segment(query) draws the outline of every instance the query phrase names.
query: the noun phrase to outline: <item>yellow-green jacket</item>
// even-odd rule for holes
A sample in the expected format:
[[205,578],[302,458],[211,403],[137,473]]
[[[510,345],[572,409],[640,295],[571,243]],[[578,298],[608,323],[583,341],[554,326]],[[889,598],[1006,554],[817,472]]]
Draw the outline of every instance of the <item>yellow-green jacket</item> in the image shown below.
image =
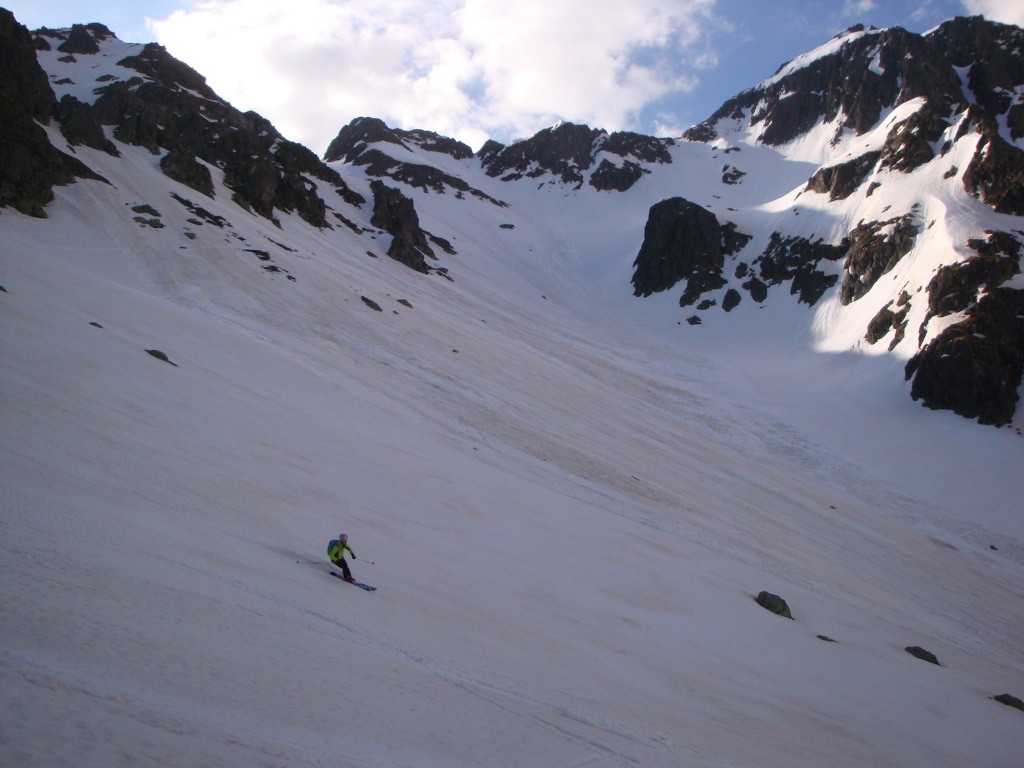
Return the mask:
[[347,543],[336,539],[330,541],[328,548],[328,555],[332,562],[339,563],[344,557],[345,550],[347,550],[355,560],[355,553]]

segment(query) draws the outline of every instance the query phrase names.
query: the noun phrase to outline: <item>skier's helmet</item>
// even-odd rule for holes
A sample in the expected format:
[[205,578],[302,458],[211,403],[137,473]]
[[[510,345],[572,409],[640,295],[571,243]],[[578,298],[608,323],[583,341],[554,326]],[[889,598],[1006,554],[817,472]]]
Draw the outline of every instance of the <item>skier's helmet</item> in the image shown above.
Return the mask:
[[343,542],[347,541],[349,539],[348,538],[347,534],[343,533],[342,532],[339,536],[339,540]]

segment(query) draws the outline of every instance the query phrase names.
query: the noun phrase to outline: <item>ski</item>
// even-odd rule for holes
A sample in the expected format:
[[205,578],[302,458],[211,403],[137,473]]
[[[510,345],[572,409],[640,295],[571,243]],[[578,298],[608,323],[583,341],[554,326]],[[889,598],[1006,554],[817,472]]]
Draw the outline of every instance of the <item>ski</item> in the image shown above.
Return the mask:
[[[378,588],[364,583],[358,582],[346,582],[367,591],[374,591]],[[336,578],[344,582],[345,581],[344,577],[340,574],[334,571],[330,571],[329,573]]]

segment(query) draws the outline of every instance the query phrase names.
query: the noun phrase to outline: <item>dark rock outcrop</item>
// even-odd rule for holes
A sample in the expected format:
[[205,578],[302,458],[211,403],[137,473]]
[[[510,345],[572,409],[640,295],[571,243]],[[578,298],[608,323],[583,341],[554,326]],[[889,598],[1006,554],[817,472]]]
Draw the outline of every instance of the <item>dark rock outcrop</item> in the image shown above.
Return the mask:
[[831,201],[847,198],[861,185],[874,168],[882,152],[869,152],[854,159],[837,165],[820,168],[808,181],[807,189],[823,194],[827,193]]
[[196,158],[224,170],[224,182],[233,192],[233,199],[240,205],[272,221],[275,211],[294,212],[316,227],[328,227],[325,202],[318,193],[317,180],[331,186],[351,205],[361,205],[362,197],[350,190],[337,172],[323,164],[311,151],[282,137],[269,121],[252,112],[242,113],[220,100],[199,74],[171,56],[159,45],[149,44],[137,55],[125,58],[118,63],[145,76],[114,82],[99,89],[100,95],[92,108],[100,123],[114,126],[114,137],[126,143],[143,146],[155,153],[165,149],[169,154],[160,167],[171,177],[210,196],[213,190]]
[[723,286],[722,270],[724,265],[721,228],[715,215],[704,208],[681,197],[673,197],[657,203],[650,208],[642,245],[634,263],[635,270],[632,280],[635,296],[649,296],[653,293],[670,289],[682,280],[687,280],[686,303],[693,303],[702,292]]
[[[590,178],[591,185],[600,190],[626,191],[647,171],[640,163],[672,163],[668,148],[675,143],[670,139],[659,139],[629,132],[608,133],[585,126],[565,123],[539,132],[531,138],[508,146],[489,140],[476,155],[488,175],[508,180],[552,174],[565,183],[582,185],[584,172],[592,167],[599,151],[623,157],[621,165],[604,158]],[[344,126],[323,155],[326,162],[344,161],[366,166],[370,175],[390,178],[437,191],[449,187],[497,202],[459,179],[430,166],[408,162],[390,156],[387,149],[373,144],[390,144],[410,150],[415,146],[427,151],[444,153],[461,160],[473,157],[471,149],[461,142],[427,131],[405,131],[391,128],[379,119],[361,117]]]
[[721,225],[722,245],[722,251],[727,256],[735,255],[741,251],[751,241],[752,236],[739,231],[735,223],[731,222],[726,222]]
[[601,163],[590,176],[589,184],[600,191],[615,191],[624,192],[633,186],[647,171],[635,162],[626,160],[622,166],[617,166],[606,159],[602,159]]
[[897,321],[897,314],[890,309],[891,302],[878,312],[875,316],[869,323],[868,329],[865,337],[869,344],[875,344],[883,337],[888,334]]
[[999,288],[989,292],[967,310],[967,319],[946,329],[917,353],[906,365],[906,378],[914,377],[910,396],[930,408],[951,410],[967,418],[976,419],[983,424],[1003,425],[1012,420],[1018,399],[1018,392],[1024,372],[1024,290]]
[[340,129],[339,133],[329,145],[323,157],[325,162],[335,162],[340,161],[351,162],[362,154],[370,144],[385,142],[405,147],[401,139],[381,119],[365,117],[359,117],[354,119]]
[[589,181],[590,185],[601,191],[628,191],[641,177],[651,172],[639,163],[662,164],[669,164],[673,161],[667,148],[676,144],[672,139],[661,139],[630,132],[616,132],[609,135],[599,132],[593,142],[592,149],[594,156],[601,152],[616,155],[624,159],[621,165],[612,162],[603,157],[598,167],[591,175]]
[[595,142],[604,133],[584,125],[562,123],[554,127],[540,131],[531,138],[496,149],[483,156],[483,165],[487,175],[505,180],[516,180],[525,176],[536,177],[549,173],[559,177],[565,183],[579,186],[583,181],[582,172],[590,167],[593,161]]
[[895,329],[893,338],[889,345],[889,351],[893,350],[905,337],[907,318],[910,308],[906,306],[897,311],[892,311],[892,301],[885,305],[869,323],[865,338],[869,344],[875,344]]
[[727,164],[723,168],[721,180],[723,184],[734,185],[741,183],[742,178],[747,174],[745,172],[733,166]]
[[446,154],[458,159],[468,159],[473,157],[472,149],[463,142],[426,130],[415,130],[407,131],[391,128],[380,119],[367,117],[357,117],[342,128],[328,147],[323,158],[326,163],[339,161],[352,162],[364,152],[371,144],[385,142],[409,149],[410,144],[417,146],[426,151]]
[[994,127],[985,129],[974,155],[963,176],[964,187],[970,193],[1001,213],[1017,215],[1024,215],[1024,151],[1008,143]]
[[70,95],[65,95],[56,106],[56,117],[62,133],[70,145],[83,145],[104,151],[113,156],[118,157],[119,153],[114,144],[106,136],[100,123],[91,107]]
[[741,286],[749,293],[753,301],[758,303],[762,303],[767,299],[768,291],[768,286],[762,281],[756,277],[752,276],[745,282]]
[[468,194],[500,207],[507,207],[507,203],[499,200],[470,185],[462,179],[432,166],[398,161],[378,149],[374,148],[363,151],[352,161],[353,165],[364,167],[367,175],[380,178],[387,177],[424,191],[444,194],[450,189],[455,191],[457,197]]
[[951,124],[928,105],[920,109],[910,117],[894,126],[890,131],[883,146],[879,164],[881,168],[890,168],[903,172],[909,172],[931,161],[937,155],[933,146]]
[[776,231],[771,236],[767,248],[753,263],[759,270],[760,277],[767,285],[777,285],[789,281],[791,295],[798,295],[800,302],[813,306],[827,290],[839,281],[838,275],[826,273],[819,268],[822,261],[836,261],[846,256],[848,243],[844,242],[837,246],[827,244],[821,239],[814,241],[798,236],[784,237]]
[[990,21],[980,16],[955,18],[942,24],[928,36],[928,40],[944,59],[954,67],[967,70],[967,84],[977,104],[992,115],[1009,114],[1012,110],[1013,99],[1010,95],[1024,80],[1024,32],[1018,27]]
[[83,25],[79,24],[74,24],[66,38],[58,47],[57,50],[64,53],[71,54],[94,54],[100,51],[99,45],[90,30]]
[[989,290],[996,288],[1020,272],[1020,261],[1021,243],[1014,236],[1001,232],[990,232],[987,241],[972,239],[968,244],[979,254],[962,262],[941,267],[927,286],[929,315],[942,317],[967,310],[977,299],[983,287]]
[[470,159],[474,156],[472,149],[466,144],[453,138],[444,136],[431,131],[420,129],[412,130],[395,130],[399,137],[418,146],[425,151],[449,155],[458,160]]
[[211,174],[208,168],[197,161],[194,156],[190,156],[174,149],[160,160],[160,167],[164,174],[170,178],[192,188],[209,197],[214,197],[213,183]]
[[56,109],[56,100],[45,73],[36,61],[36,49],[28,30],[16,21],[9,11],[0,7],[0,103],[0,206],[8,205],[23,213],[38,217],[45,217],[45,207],[53,198],[53,186],[71,183],[76,178],[101,178],[79,160],[54,148],[39,123],[48,124]]
[[840,302],[845,305],[865,295],[883,275],[890,271],[912,248],[919,230],[910,214],[885,221],[861,224],[850,233],[843,283],[840,290]]
[[841,120],[841,126],[862,135],[877,123],[884,109],[917,97],[924,97],[939,114],[948,114],[953,107],[966,107],[958,75],[930,39],[899,28],[866,31],[856,26],[843,35],[846,39],[834,52],[811,61],[807,65],[769,79],[763,84],[740,94],[727,102],[708,119],[685,134],[686,139],[709,142],[718,136],[717,126],[720,121],[738,119],[749,113],[751,126],[764,125],[760,141],[772,146],[785,144],[808,130],[820,121]]
[[388,187],[377,179],[371,182],[374,199],[374,208],[370,224],[386,231],[394,237],[387,253],[392,258],[419,272],[427,273],[430,271],[425,258],[436,258],[428,242],[426,233],[421,229],[413,201],[396,188]]
[[641,162],[651,163],[670,164],[672,160],[667,148],[676,144],[673,140],[657,138],[631,132],[614,132],[598,143],[599,151],[611,153],[625,158],[632,157]]
[[217,95],[208,85],[205,78],[195,70],[183,62],[174,58],[162,45],[151,43],[144,46],[141,52],[133,56],[127,57],[118,62],[121,66],[128,67],[169,88],[187,89],[198,94],[203,98],[220,103],[223,103]]

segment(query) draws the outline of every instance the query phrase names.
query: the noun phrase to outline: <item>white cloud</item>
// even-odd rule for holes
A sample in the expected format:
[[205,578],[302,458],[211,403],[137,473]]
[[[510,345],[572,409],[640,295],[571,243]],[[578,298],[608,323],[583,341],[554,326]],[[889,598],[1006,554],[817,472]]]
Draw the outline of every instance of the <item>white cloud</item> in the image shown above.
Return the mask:
[[973,15],[981,14],[992,20],[1024,27],[1024,2],[1020,0],[961,0],[967,12]]
[[874,0],[846,0],[841,15],[842,18],[856,18],[864,15],[874,10],[878,6]]
[[504,139],[529,134],[562,118],[611,129],[637,128],[639,111],[657,100],[693,88],[698,73],[717,63],[706,35],[715,27],[714,0],[511,0],[499,4],[491,0],[288,0],[201,0],[150,26],[160,42],[207,77],[212,88],[241,109],[254,109],[270,119],[287,136],[321,151],[344,123],[359,115],[377,116],[402,127],[422,127],[461,138],[476,147],[489,135]]

